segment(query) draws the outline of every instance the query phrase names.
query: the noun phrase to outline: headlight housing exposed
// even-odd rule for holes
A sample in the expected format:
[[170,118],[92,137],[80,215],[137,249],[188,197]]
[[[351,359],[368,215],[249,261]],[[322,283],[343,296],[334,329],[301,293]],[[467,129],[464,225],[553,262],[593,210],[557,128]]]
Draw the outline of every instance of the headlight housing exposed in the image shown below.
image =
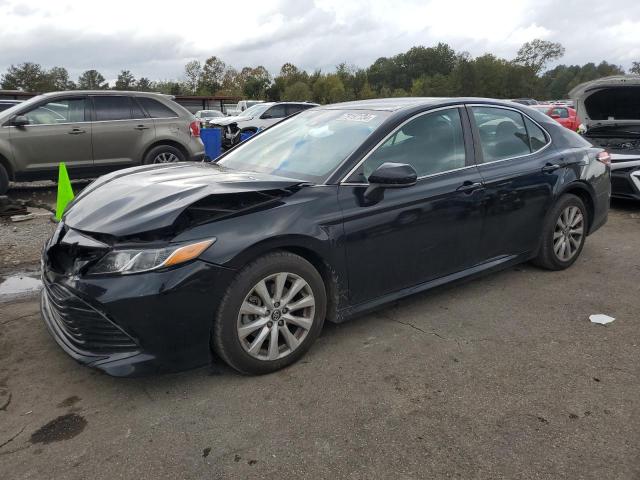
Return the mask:
[[149,271],[180,264],[196,258],[215,242],[215,238],[192,243],[153,249],[116,249],[103,256],[94,266],[89,269],[89,274],[129,274]]

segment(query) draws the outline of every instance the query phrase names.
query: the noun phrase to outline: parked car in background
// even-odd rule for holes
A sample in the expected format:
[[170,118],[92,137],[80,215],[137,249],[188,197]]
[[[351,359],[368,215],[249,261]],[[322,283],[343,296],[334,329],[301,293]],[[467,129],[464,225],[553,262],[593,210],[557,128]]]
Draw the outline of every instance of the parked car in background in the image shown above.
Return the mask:
[[247,140],[212,163],[205,162],[133,168],[104,176],[83,190],[73,202],[43,252],[43,293],[41,309],[46,325],[61,348],[78,361],[120,376],[196,367],[220,358],[242,373],[261,374],[281,369],[303,356],[321,332],[325,319],[336,323],[400,298],[444,284],[505,268],[533,259],[538,265],[551,270],[565,270],[577,260],[588,236],[606,223],[609,202],[610,180],[607,154],[539,112],[507,102],[478,99],[393,98],[328,105],[301,112]]
[[606,149],[611,155],[612,197],[640,200],[640,75],[625,75],[607,77],[579,85],[570,92],[570,96],[576,100],[578,114],[586,127],[585,138],[595,145]]
[[205,150],[199,136],[199,125],[190,112],[165,95],[141,92],[103,91],[70,91],[43,94],[30,99],[0,114],[0,194],[6,192],[10,180],[20,181],[57,178],[58,164],[64,161],[72,178],[94,177],[109,171],[135,165],[202,159]]
[[240,137],[241,133],[248,132],[254,133],[277,123],[283,119],[293,114],[318,106],[318,104],[306,102],[261,102],[251,107],[237,116],[212,119],[207,125],[211,127],[219,127],[223,129],[222,140],[222,146],[225,150],[234,146],[240,142]]
[[196,120],[200,123],[200,127],[204,127],[207,122],[216,118],[226,117],[223,113],[218,110],[201,110],[196,112],[195,116]]
[[510,101],[524,105],[536,105],[539,103],[538,101],[534,99],[525,98],[522,98],[518,99],[514,99],[510,100]]
[[1,99],[0,100],[0,112],[4,111],[8,109],[21,103],[22,102],[21,100]]
[[559,104],[540,104],[536,105],[532,105],[531,107],[549,116],[557,121],[566,128],[573,131],[577,131],[580,123],[576,110],[568,106]]
[[236,116],[242,114],[244,111],[253,106],[265,102],[261,100],[243,100],[239,101],[235,108],[230,108],[226,110],[226,115],[231,116]]

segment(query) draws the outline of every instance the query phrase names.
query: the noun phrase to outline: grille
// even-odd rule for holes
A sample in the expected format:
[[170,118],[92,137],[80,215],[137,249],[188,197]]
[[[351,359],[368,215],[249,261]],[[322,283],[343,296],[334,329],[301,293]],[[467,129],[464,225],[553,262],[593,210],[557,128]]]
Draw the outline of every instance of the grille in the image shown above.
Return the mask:
[[137,346],[133,340],[98,311],[63,287],[53,284],[45,284],[45,291],[46,302],[52,320],[58,327],[68,342],[79,351],[95,353],[112,353],[135,350]]

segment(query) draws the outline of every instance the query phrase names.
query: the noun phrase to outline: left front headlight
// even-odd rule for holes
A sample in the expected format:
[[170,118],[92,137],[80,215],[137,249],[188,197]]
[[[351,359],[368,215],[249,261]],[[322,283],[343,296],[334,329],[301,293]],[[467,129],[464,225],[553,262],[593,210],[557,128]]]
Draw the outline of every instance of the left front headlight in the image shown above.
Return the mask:
[[215,242],[215,238],[194,243],[178,245],[156,249],[132,249],[114,250],[108,253],[103,257],[92,267],[88,271],[89,274],[111,274],[115,273],[126,274],[143,272],[176,265],[183,263],[196,258]]

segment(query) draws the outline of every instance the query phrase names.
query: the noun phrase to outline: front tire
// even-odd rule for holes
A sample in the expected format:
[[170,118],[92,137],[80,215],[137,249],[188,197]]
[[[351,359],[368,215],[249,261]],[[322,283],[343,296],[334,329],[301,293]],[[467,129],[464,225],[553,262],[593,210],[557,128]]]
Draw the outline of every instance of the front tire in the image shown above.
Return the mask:
[[8,191],[9,187],[9,176],[7,171],[5,167],[1,164],[0,165],[0,195],[3,195]]
[[287,252],[275,252],[266,255],[249,264],[238,273],[226,292],[213,325],[212,343],[217,354],[231,367],[244,374],[264,374],[278,370],[296,361],[305,354],[320,333],[326,313],[326,292],[322,278],[314,266],[300,256]]
[[532,263],[549,270],[562,270],[571,266],[578,258],[583,248],[588,230],[588,217],[586,207],[580,198],[572,194],[566,194],[561,196],[547,216],[544,224],[540,248],[538,254]]

